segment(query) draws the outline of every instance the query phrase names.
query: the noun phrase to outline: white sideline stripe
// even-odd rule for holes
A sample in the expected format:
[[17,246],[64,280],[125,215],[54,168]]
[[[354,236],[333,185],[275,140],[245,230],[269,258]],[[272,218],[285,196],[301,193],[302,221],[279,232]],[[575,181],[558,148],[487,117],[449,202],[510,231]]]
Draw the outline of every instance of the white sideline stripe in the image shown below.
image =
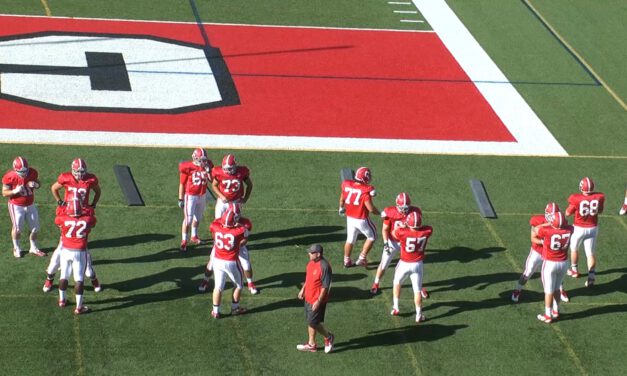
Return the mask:
[[539,150],[537,154],[533,154],[533,149],[515,142],[436,141],[422,140],[354,138],[318,137],[263,136],[208,134],[140,133],[86,131],[74,131],[7,129],[0,129],[0,141],[14,143],[30,143],[75,145],[174,147],[183,147],[192,148],[202,144],[211,149],[228,149],[233,148],[267,150],[349,151],[419,154],[423,153],[434,154],[472,154],[495,155],[523,155],[564,156],[556,151]]
[[413,3],[409,2],[399,2],[389,1],[388,4],[395,5],[410,5]]
[[411,20],[404,19],[400,20],[400,22],[417,23],[423,23],[426,21],[422,20]]
[[[470,33],[444,0],[411,0],[428,22],[457,61],[517,141],[518,152],[525,151],[530,154],[555,155],[569,155],[548,130],[542,122],[517,91],[510,83],[502,84],[509,81]],[[494,149],[486,144],[484,152],[493,153]]]
[[[340,30],[369,31],[402,32],[423,32],[434,33],[434,30],[414,30],[392,29],[360,28],[339,27],[321,26],[309,26],[287,25],[275,25],[253,24],[219,23],[205,22],[203,20],[203,25],[232,26],[254,27],[271,28],[284,28],[307,29]],[[76,17],[53,16],[31,15],[26,15],[6,14],[0,13],[0,16],[38,18],[48,18],[76,20],[101,21],[130,22],[162,23],[169,24],[178,24],[197,25],[197,22],[187,21],[176,21],[154,20],[129,19],[109,18],[98,18]]]
[[416,14],[419,12],[417,11],[408,11],[398,10],[394,10],[394,13],[405,14]]

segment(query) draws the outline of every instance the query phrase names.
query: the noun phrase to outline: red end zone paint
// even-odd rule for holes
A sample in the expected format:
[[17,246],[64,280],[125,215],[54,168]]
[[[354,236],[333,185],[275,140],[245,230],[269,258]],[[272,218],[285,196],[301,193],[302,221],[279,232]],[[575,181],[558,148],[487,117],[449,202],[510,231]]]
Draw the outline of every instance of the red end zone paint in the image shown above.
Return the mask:
[[[50,110],[0,99],[0,127],[8,128],[170,133],[341,137],[432,140],[477,141],[516,141],[441,42],[435,33],[212,25],[207,25],[206,29],[212,46],[220,49],[231,73],[241,101],[241,105],[170,115],[61,111]],[[199,44],[204,43],[195,24],[60,19],[1,16],[2,36],[48,31],[150,35]]]

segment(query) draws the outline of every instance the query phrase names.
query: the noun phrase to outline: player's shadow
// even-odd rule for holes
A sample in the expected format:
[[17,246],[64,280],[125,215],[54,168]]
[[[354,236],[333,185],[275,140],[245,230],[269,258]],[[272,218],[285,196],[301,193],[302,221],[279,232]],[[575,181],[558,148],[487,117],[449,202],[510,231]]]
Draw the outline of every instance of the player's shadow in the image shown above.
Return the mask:
[[[593,297],[618,292],[627,293],[627,273],[623,273],[618,277],[609,282],[603,283],[599,283],[599,277],[596,281],[597,283],[591,288],[583,286],[586,277],[580,278],[576,280],[581,287],[574,289],[568,289],[568,285],[572,285],[573,282],[566,280],[565,285],[568,290],[570,298],[574,301],[579,297]],[[616,269],[616,271],[622,272],[626,269]],[[611,272],[607,271],[602,274],[608,274]],[[569,276],[565,278],[571,279]],[[597,273],[599,276],[601,273]]]
[[472,288],[479,290],[483,290],[495,284],[503,282],[511,282],[512,286],[513,286],[520,276],[520,274],[511,272],[507,272],[503,273],[496,273],[467,276],[437,281],[432,281],[428,279],[430,277],[426,274],[427,279],[424,282],[424,286],[428,288],[430,292],[457,291]]
[[[299,245],[307,246],[311,244],[318,243],[324,244],[339,241],[345,239],[345,235],[337,232],[344,228],[339,226],[331,226],[322,225],[318,226],[311,226],[291,228],[281,230],[256,233],[251,234],[249,238],[249,250],[254,251],[286,246]],[[281,239],[277,241],[259,242],[260,240],[273,239],[275,238]]]
[[368,334],[361,337],[353,338],[343,342],[336,342],[334,352],[335,353],[352,350],[370,348],[379,348],[387,346],[394,346],[411,343],[424,342],[432,342],[454,335],[457,331],[469,327],[466,325],[449,325],[433,324],[426,322],[418,325],[414,324],[399,328],[389,329],[369,332]]
[[627,312],[627,304],[613,304],[611,305],[607,305],[594,307],[586,310],[573,313],[566,313],[562,312],[560,315],[559,321],[565,321],[579,319],[589,318],[595,316],[610,314],[618,314]]
[[445,263],[452,262],[469,263],[478,260],[489,259],[496,253],[505,251],[505,248],[501,247],[491,247],[479,249],[475,249],[461,246],[456,246],[446,250],[433,250],[427,249],[425,253],[425,263]]
[[96,266],[101,265],[121,263],[139,263],[156,262],[174,259],[193,258],[206,258],[208,260],[211,249],[203,244],[199,246],[188,246],[187,252],[181,252],[179,248],[171,248],[160,251],[159,252],[144,254],[136,256],[117,259],[107,258],[109,259],[100,259],[97,252],[91,254],[95,256],[93,262]]
[[91,250],[101,248],[107,248],[128,247],[140,244],[153,243],[157,243],[172,239],[175,236],[171,234],[135,234],[137,235],[132,235],[115,238],[94,240],[89,242],[89,249]]
[[440,307],[449,308],[446,312],[432,316],[428,314],[429,319],[438,319],[457,315],[463,313],[486,309],[491,309],[506,305],[512,304],[509,293],[502,293],[497,297],[476,301],[462,301],[464,300],[453,301],[435,302],[425,307],[425,312],[430,312]]

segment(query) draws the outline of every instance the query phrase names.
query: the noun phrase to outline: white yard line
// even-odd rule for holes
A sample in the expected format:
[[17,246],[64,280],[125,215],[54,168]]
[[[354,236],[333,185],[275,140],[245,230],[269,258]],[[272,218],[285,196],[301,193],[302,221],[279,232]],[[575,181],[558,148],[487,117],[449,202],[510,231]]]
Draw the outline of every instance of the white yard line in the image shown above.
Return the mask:
[[419,12],[417,11],[409,11],[397,10],[392,11],[395,13],[404,14],[416,14]]
[[395,5],[410,5],[413,3],[409,2],[399,2],[389,1],[388,4]]
[[400,20],[400,22],[413,23],[423,23],[426,21],[422,20],[413,20],[404,19]]

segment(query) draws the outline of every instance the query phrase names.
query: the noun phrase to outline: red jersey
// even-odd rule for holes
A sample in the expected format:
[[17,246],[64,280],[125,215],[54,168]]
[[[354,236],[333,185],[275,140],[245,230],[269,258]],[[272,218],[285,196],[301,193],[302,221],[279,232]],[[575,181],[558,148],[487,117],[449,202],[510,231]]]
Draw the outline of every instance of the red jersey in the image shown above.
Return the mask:
[[88,173],[85,174],[82,180],[78,180],[73,176],[71,172],[64,172],[58,176],[57,183],[63,185],[65,192],[64,201],[68,202],[74,198],[79,198],[83,208],[87,208],[89,205],[89,199],[90,191],[99,184],[98,178],[94,174]]
[[376,193],[374,187],[370,185],[361,183],[353,180],[344,180],[341,185],[342,197],[346,211],[346,216],[349,217],[359,219],[364,219],[368,218],[369,212],[366,206],[366,202],[371,201],[371,199]]
[[78,218],[65,215],[55,217],[55,223],[61,230],[61,241],[64,248],[82,251],[87,250],[88,236],[91,230],[96,224],[96,217],[84,215]]
[[2,184],[11,190],[16,188],[17,186],[22,185],[23,187],[22,192],[19,194],[10,198],[9,203],[19,206],[28,206],[33,204],[34,200],[34,189],[27,186],[29,182],[38,180],[38,173],[34,168],[29,168],[28,174],[24,177],[19,176],[14,170],[10,170],[2,177]]
[[[94,208],[93,208],[89,206],[82,208],[82,212],[84,216],[94,216],[95,212]],[[56,211],[56,216],[65,216],[67,213],[67,206],[57,206]]]
[[249,178],[250,172],[246,166],[237,166],[235,173],[231,175],[224,171],[221,166],[216,166],[211,171],[212,177],[219,182],[218,189],[224,195],[228,201],[240,200],[244,194],[244,181]]
[[[546,220],[544,216],[545,215],[535,215],[531,217],[529,222],[531,227],[533,228],[541,225],[546,224]],[[531,247],[532,249],[540,254],[542,254],[543,250],[543,245],[541,244],[532,243]]]
[[213,235],[214,243],[215,257],[223,260],[236,261],[238,258],[241,242],[248,237],[248,231],[244,226],[228,227],[223,226],[219,219],[211,223],[210,230]]
[[[328,290],[330,287],[332,276],[332,268],[326,259],[321,258],[317,261],[309,261],[306,268],[306,277],[304,287],[304,300],[313,305],[319,298],[322,288],[326,288]],[[325,298],[321,303],[325,304],[328,300],[330,294],[327,294]]]
[[580,193],[570,195],[568,199],[569,209],[575,209],[574,225],[581,227],[593,227],[598,225],[598,214],[602,213],[604,206],[605,197],[603,193],[597,192],[593,192],[587,195]]
[[179,182],[184,185],[184,190],[185,194],[194,196],[203,195],[206,193],[208,183],[211,179],[211,175],[210,171],[213,166],[212,162],[207,160],[207,168],[196,165],[191,161],[187,161],[179,164],[180,179]]
[[412,206],[409,207],[409,211],[405,214],[401,213],[396,206],[391,206],[384,209],[381,214],[384,224],[388,225],[390,230],[389,236],[393,241],[398,241],[392,232],[397,228],[402,227],[405,222],[406,216],[413,212],[417,212],[421,216],[421,211],[419,208]]
[[543,239],[543,251],[542,255],[544,260],[553,261],[567,261],[568,257],[568,250],[572,233],[574,229],[569,225],[563,228],[557,229],[551,226],[545,226],[538,228],[537,232],[539,237]]
[[424,260],[424,252],[428,240],[432,234],[433,230],[431,226],[423,226],[417,229],[405,228],[401,228],[396,231],[396,235],[401,246],[400,259],[405,262],[418,262]]

